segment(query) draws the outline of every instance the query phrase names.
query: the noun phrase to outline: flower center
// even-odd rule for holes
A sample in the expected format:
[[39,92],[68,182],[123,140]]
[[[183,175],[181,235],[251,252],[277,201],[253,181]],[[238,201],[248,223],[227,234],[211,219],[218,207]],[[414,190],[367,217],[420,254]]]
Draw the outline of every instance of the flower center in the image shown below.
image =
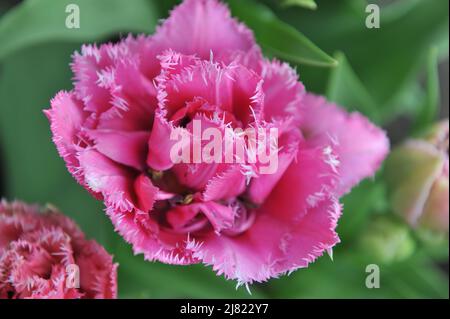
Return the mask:
[[235,219],[232,227],[225,229],[222,233],[228,236],[236,236],[241,234],[248,230],[253,224],[255,220],[256,216],[255,210],[253,209],[252,205],[245,201],[238,199],[232,204],[232,206],[235,212]]

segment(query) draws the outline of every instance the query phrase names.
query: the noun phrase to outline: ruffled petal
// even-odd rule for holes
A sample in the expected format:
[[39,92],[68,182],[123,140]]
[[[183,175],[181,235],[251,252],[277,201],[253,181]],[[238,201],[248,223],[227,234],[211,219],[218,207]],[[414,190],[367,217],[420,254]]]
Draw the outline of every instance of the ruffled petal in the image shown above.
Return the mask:
[[103,195],[106,205],[113,207],[119,211],[132,211],[135,207],[135,202],[133,194],[133,182],[135,177],[133,172],[121,165],[116,163],[104,155],[93,149],[86,149],[80,153],[78,157],[85,181],[88,187],[93,191]]
[[142,171],[145,167],[145,163],[148,145],[147,144],[150,133],[146,132],[130,132],[106,130],[89,130],[87,134],[95,143],[94,148],[104,155],[121,164],[135,168]]
[[340,207],[335,200],[326,198],[320,204],[313,208],[298,222],[289,222],[279,219],[273,211],[263,206],[257,211],[258,216],[252,226],[244,233],[235,237],[211,235],[204,239],[199,249],[195,251],[194,256],[200,259],[205,263],[211,265],[219,275],[223,274],[228,279],[238,280],[238,284],[250,284],[254,282],[262,282],[267,280],[295,270],[307,266],[327,250],[332,248],[339,240],[335,230],[340,212]]
[[81,53],[75,52],[73,58],[72,69],[75,78],[74,91],[77,98],[83,101],[85,110],[90,112],[101,113],[111,107],[110,101],[111,97],[109,89],[98,82],[100,73],[113,65],[112,55],[108,53],[113,51],[116,46],[108,44],[110,45],[104,45],[99,48],[94,45],[83,45],[81,49]]
[[233,165],[227,170],[221,174],[216,176],[209,180],[203,193],[203,201],[217,201],[229,199],[239,196],[245,189],[246,185],[246,178],[244,174],[243,174],[239,165]]
[[300,132],[296,128],[292,129],[285,129],[291,126],[292,120],[280,122],[280,125],[275,126],[280,128],[278,131],[278,148],[276,168],[275,172],[270,174],[260,174],[252,180],[248,190],[248,196],[252,203],[258,204],[262,204],[269,195],[278,182],[286,172],[291,163],[297,159],[297,155],[299,148],[299,144],[302,139]]
[[[188,131],[182,128],[176,128],[163,117],[164,116],[156,115],[154,123],[148,142],[148,146],[147,165],[154,170],[159,171],[169,170],[175,163],[171,157],[171,151],[178,142],[177,136],[188,136],[190,135]],[[185,141],[186,142],[180,141],[185,145],[180,148],[190,147],[190,138]]]
[[76,262],[80,270],[80,287],[85,293],[85,298],[92,299],[117,299],[117,270],[118,264],[113,263],[112,257],[99,245],[93,241],[87,241],[80,252],[79,250],[76,258]]
[[[224,66],[216,62],[195,59],[184,57],[169,51],[167,56],[161,56],[163,70],[156,80],[158,87],[158,100],[159,106],[168,120],[172,120],[173,115],[188,103],[200,98],[211,107],[217,107],[224,113],[231,115],[240,122],[241,126],[245,127],[258,119],[254,117],[261,113],[264,95],[262,91],[263,81],[259,75],[239,64],[231,64]],[[227,120],[227,116],[223,114],[216,114],[219,118]]]
[[300,127],[308,143],[312,145],[324,145],[329,142],[330,137],[333,142],[333,148],[337,155],[336,159],[339,166],[340,180],[337,190],[338,195],[346,194],[352,187],[356,185],[363,179],[374,175],[389,152],[389,141],[385,132],[368,121],[365,117],[358,113],[347,114],[346,112],[335,105],[327,102],[324,98],[310,94],[306,94],[303,100],[302,106],[299,111],[301,120]]
[[150,217],[149,214],[137,214],[128,212],[121,212],[110,207],[106,211],[113,223],[117,232],[128,242],[132,244],[133,250],[135,254],[143,254],[146,260],[153,261],[157,260],[164,263],[180,265],[187,265],[200,262],[192,254],[194,248],[198,245],[195,241],[190,239],[188,234],[170,232],[160,227],[157,222]]
[[134,188],[138,201],[138,208],[144,212],[148,212],[152,209],[155,202],[158,198],[159,189],[153,185],[150,179],[146,175],[140,174],[136,179],[134,183]]
[[[94,241],[87,241],[82,232],[73,221],[63,215],[53,207],[49,206],[43,210],[37,206],[31,206],[16,202],[9,204],[3,200],[0,204],[0,229],[8,231],[5,238],[5,232],[0,232],[0,242],[8,241],[6,246],[0,250],[0,298],[41,299],[117,298],[117,264],[113,264],[111,256],[99,245]],[[68,283],[77,284],[80,277],[80,286],[69,286]]]
[[53,141],[57,148],[59,154],[64,160],[69,171],[76,179],[80,184],[84,185],[84,182],[79,173],[80,164],[77,158],[77,152],[82,149],[84,143],[80,137],[80,133],[83,123],[86,119],[87,115],[83,110],[83,105],[81,101],[77,99],[72,92],[60,91],[51,101],[51,108],[44,111],[50,122],[53,136]]
[[324,153],[322,148],[307,149],[305,144],[300,144],[297,159],[292,162],[261,207],[255,210],[256,217],[254,223],[244,232],[235,236],[222,236],[218,237],[211,235],[203,239],[201,248],[193,255],[207,264],[211,264],[214,270],[230,279],[235,279],[242,283],[260,282],[300,267],[305,267],[324,251],[338,242],[335,230],[337,220],[340,213],[340,208],[333,196],[337,176],[333,166],[328,163],[328,153]]
[[[220,233],[224,229],[230,228],[233,223],[235,215],[232,208],[213,202],[206,202],[202,203],[195,203],[188,205],[184,205],[178,206],[167,212],[167,219],[170,225],[177,231],[181,229],[185,230],[188,224],[200,214],[203,214],[209,221],[213,227],[216,233]],[[203,222],[199,225],[203,226]]]
[[286,63],[282,63],[276,60],[272,61],[265,61],[262,68],[262,77],[264,80],[263,88],[264,96],[264,117],[266,121],[281,120],[287,117],[292,117],[296,120],[291,124],[298,126],[300,113],[298,113],[305,90],[303,84],[298,81],[298,76],[295,71]]
[[154,41],[162,48],[171,49],[184,54],[195,54],[204,59],[209,59],[211,53],[215,56],[220,56],[238,50],[247,51],[255,45],[255,41],[251,31],[231,17],[229,9],[222,3],[216,0],[185,0],[182,4],[176,7],[171,13],[170,17],[158,28],[154,37]]

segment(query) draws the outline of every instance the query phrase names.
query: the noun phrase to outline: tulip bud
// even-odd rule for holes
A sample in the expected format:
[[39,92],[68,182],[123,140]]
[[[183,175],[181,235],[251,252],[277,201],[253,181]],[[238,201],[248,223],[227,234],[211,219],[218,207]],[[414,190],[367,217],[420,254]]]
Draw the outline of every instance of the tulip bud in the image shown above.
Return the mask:
[[387,182],[392,209],[414,228],[420,227],[438,232],[448,232],[449,228],[449,163],[448,152],[449,126],[448,120],[435,125],[420,139],[410,140],[393,150],[386,162],[385,178]]
[[381,216],[371,222],[361,238],[360,245],[364,252],[364,255],[371,259],[374,262],[382,264],[388,264],[405,260],[412,255],[415,249],[415,242],[411,235],[409,228],[403,224],[391,217]]

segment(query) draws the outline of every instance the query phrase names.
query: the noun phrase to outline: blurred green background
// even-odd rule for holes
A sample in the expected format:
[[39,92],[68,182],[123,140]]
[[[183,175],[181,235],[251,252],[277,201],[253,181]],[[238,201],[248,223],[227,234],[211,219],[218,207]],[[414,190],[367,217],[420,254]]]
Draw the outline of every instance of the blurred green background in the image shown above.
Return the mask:
[[[338,229],[342,242],[334,251],[334,262],[325,255],[308,268],[251,288],[252,296],[243,288],[235,289],[235,283],[216,276],[209,268],[200,265],[184,267],[144,262],[142,256],[133,256],[130,247],[114,233],[112,225],[103,212],[102,203],[95,200],[70,176],[52,144],[48,122],[42,112],[57,91],[71,88],[70,55],[84,43],[116,41],[129,33],[153,33],[159,20],[167,17],[169,10],[179,1],[133,0],[0,0],[0,197],[44,204],[52,203],[74,219],[88,235],[103,244],[119,264],[119,293],[121,298],[169,298],[173,297],[216,298],[448,298],[448,239],[431,247],[416,239],[413,233],[406,231],[414,245],[414,253],[406,258],[387,262],[380,257],[379,246],[370,246],[367,233],[386,244],[381,249],[395,249],[396,239],[385,229],[378,234],[372,224],[385,216],[391,216],[386,198],[385,186],[381,177],[365,181],[343,200],[345,207]],[[449,2],[445,0],[370,1],[381,6],[381,29],[369,29],[365,27],[367,1],[361,0],[229,0],[233,14],[252,28],[266,55],[278,57],[295,66],[307,89],[322,94],[352,110],[358,110],[387,129],[393,144],[418,131],[439,117],[448,117],[448,86]],[[378,289],[366,289],[366,264],[380,264],[382,286]],[[66,4],[76,3],[80,6],[81,29],[66,29]],[[405,225],[398,221],[398,227],[404,229]]]

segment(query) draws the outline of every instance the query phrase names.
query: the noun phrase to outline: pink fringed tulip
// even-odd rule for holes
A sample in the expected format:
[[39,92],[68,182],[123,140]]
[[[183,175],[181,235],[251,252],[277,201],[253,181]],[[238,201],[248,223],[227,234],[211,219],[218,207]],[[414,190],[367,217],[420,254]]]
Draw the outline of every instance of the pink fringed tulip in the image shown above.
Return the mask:
[[[118,232],[133,246],[135,253],[143,253],[146,259],[173,264],[205,263],[219,273],[242,284],[264,281],[306,266],[340,241],[335,231],[341,209],[338,198],[363,179],[373,175],[388,152],[388,141],[384,133],[360,114],[349,114],[322,98],[306,92],[295,71],[285,63],[265,60],[250,30],[230,17],[228,7],[215,0],[186,0],[172,11],[171,16],[157,30],[154,36],[129,37],[116,44],[82,46],[81,54],[75,53],[72,68],[75,75],[74,90],[57,94],[46,113],[50,121],[54,141],[69,170],[80,184],[105,203],[107,212]],[[221,132],[228,128],[278,128],[278,167],[273,174],[257,174],[258,163],[174,163],[169,154],[175,143],[169,137],[175,128],[192,134],[194,120],[200,121],[203,128],[214,128]]]
[[388,182],[392,205],[395,212],[401,216],[413,227],[421,226],[437,232],[448,232],[449,228],[449,160],[448,156],[449,136],[449,122],[447,120],[437,124],[421,139],[410,140],[394,149],[389,158],[386,165],[386,178]]
[[38,299],[117,298],[117,265],[112,263],[112,258],[97,242],[86,240],[83,234],[71,220],[54,210],[49,208],[40,213],[38,207],[17,202],[9,204],[3,200],[0,204],[0,299],[9,298],[16,299],[29,298]]

